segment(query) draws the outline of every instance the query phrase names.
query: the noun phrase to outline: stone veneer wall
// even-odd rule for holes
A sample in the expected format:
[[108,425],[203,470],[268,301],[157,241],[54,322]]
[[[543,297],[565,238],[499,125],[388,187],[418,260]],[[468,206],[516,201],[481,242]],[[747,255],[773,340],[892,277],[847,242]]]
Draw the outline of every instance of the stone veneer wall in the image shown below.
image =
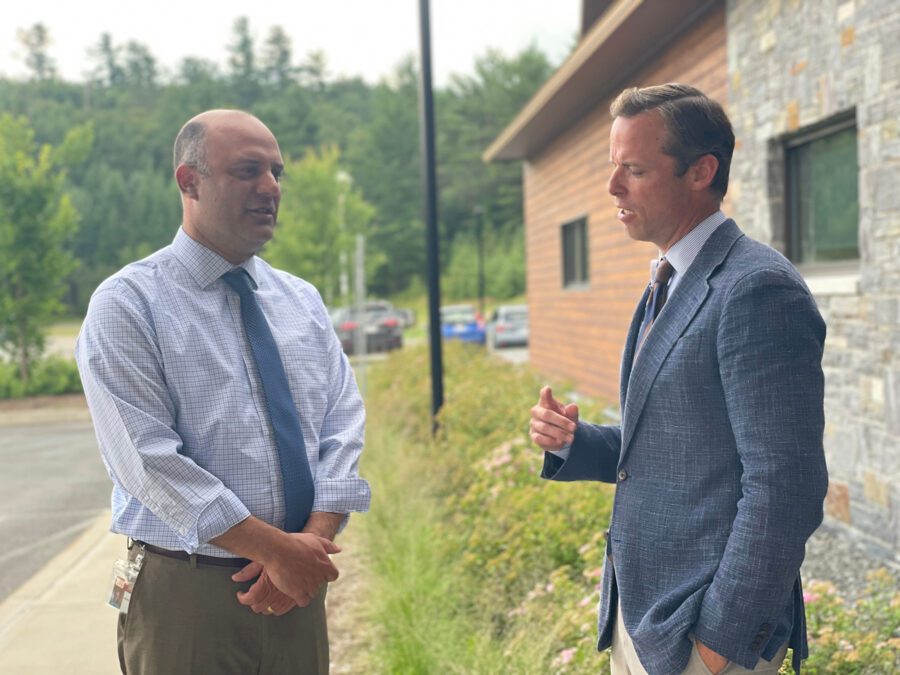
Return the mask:
[[891,0],[728,0],[726,16],[730,114],[738,137],[730,189],[735,219],[750,235],[784,250],[782,136],[855,108],[859,140],[860,259],[858,266],[817,270],[802,269],[829,327],[824,362],[826,377],[826,421],[825,444],[831,483],[825,509],[829,522],[846,524],[846,531],[875,547],[886,557],[900,562],[900,269],[900,2]]

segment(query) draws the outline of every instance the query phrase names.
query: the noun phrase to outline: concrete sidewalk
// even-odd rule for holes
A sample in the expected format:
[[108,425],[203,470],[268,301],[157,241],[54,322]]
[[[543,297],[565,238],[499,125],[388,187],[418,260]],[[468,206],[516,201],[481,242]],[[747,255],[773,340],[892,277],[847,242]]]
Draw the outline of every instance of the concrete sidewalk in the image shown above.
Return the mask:
[[105,511],[86,529],[83,534],[0,605],[0,673],[42,675],[111,675],[120,672],[116,652],[116,625],[118,613],[106,604],[113,562],[125,553],[125,538],[108,532],[110,513]]

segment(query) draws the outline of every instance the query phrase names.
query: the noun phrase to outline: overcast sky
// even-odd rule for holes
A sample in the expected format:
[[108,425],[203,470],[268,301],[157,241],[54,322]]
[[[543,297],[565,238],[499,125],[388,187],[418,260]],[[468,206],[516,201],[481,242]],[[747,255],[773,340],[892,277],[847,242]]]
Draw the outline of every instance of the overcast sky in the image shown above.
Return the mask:
[[[13,0],[0,6],[0,75],[8,77],[24,76],[23,51],[17,39],[17,30],[41,22],[48,27],[52,41],[50,52],[63,79],[80,81],[89,69],[88,48],[94,46],[103,32],[109,32],[118,46],[132,40],[147,44],[163,69],[173,70],[185,55],[211,59],[224,67],[235,18],[245,15],[260,46],[273,25],[281,25],[292,39],[296,63],[312,50],[325,51],[330,76],[361,76],[372,84],[389,74],[406,54],[418,55],[418,0],[299,0],[261,3],[233,0],[160,0],[133,2],[126,0]],[[557,65],[573,45],[578,29],[581,2],[574,0],[431,0],[433,74],[437,85],[446,84],[449,73],[470,74],[475,58],[493,46],[509,56],[534,43]]]

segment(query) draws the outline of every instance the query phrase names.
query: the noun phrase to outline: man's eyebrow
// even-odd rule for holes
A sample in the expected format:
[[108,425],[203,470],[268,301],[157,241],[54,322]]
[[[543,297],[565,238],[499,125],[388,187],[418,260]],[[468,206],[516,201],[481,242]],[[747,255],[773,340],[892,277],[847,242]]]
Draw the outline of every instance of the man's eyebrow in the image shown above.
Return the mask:
[[[258,167],[268,162],[261,159],[247,157],[249,158],[241,158],[236,160],[233,165],[235,167]],[[275,162],[271,164],[273,172],[283,173],[285,164]]]

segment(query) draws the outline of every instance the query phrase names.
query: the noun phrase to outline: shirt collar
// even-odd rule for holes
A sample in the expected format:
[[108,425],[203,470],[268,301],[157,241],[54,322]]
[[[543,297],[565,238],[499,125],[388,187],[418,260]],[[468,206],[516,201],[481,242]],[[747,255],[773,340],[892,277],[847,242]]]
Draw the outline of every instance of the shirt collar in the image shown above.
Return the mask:
[[[199,286],[204,289],[218,279],[225,273],[237,267],[210,249],[204,246],[189,236],[183,228],[179,228],[172,245],[172,249],[175,256],[184,266]],[[256,289],[260,285],[257,276],[256,255],[238,265],[247,271]]]
[[[706,218],[669,248],[664,256],[672,266],[676,275],[683,276],[696,258],[705,243],[712,234],[727,218],[722,211],[718,210]],[[658,260],[654,260],[651,264],[651,279],[652,279]]]

